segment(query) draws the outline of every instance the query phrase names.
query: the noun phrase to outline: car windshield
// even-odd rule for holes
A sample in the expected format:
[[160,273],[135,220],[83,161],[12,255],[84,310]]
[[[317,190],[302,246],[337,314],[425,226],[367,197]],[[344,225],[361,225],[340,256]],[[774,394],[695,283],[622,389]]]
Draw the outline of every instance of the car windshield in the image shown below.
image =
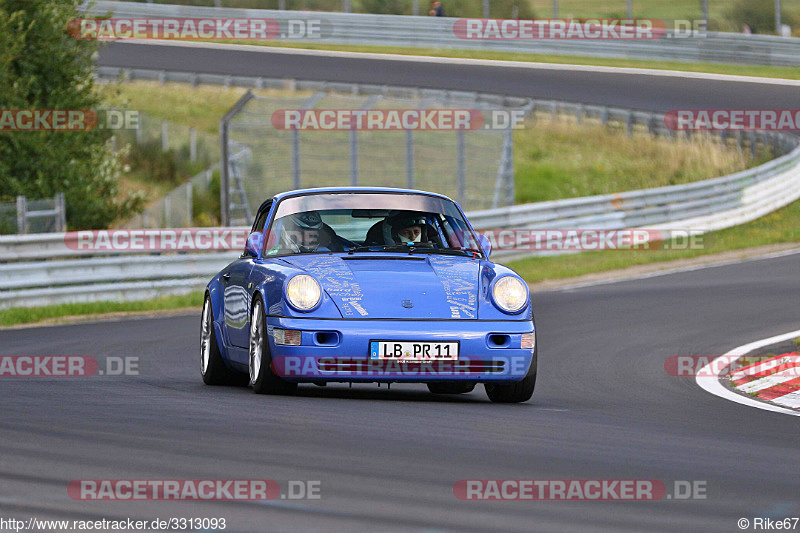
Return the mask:
[[451,200],[421,194],[377,193],[354,193],[348,192],[301,195],[284,199],[278,205],[274,219],[268,230],[264,256],[338,252],[359,253],[367,252],[378,253],[404,252],[425,254],[432,253],[472,256],[476,253],[482,254],[474,233],[470,229],[460,211]]

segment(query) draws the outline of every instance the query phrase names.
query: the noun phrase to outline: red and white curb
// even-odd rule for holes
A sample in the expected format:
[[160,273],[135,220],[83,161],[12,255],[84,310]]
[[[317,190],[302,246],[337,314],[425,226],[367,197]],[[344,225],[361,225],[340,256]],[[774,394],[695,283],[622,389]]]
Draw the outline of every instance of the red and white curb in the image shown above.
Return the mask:
[[800,330],[756,341],[737,347],[711,362],[697,373],[696,381],[699,386],[711,394],[745,405],[762,409],[800,417],[800,356],[796,353],[780,355],[737,370],[731,377],[735,388],[744,393],[757,393],[759,399],[747,397],[730,390],[722,385],[715,369],[722,370],[727,364],[714,365],[716,360],[726,358],[731,366],[740,358],[759,348],[786,341],[800,336]]
[[800,409],[800,355],[796,353],[788,353],[773,357],[746,367],[731,375],[732,384],[736,390],[749,394],[755,394],[758,399],[772,402],[789,408]]

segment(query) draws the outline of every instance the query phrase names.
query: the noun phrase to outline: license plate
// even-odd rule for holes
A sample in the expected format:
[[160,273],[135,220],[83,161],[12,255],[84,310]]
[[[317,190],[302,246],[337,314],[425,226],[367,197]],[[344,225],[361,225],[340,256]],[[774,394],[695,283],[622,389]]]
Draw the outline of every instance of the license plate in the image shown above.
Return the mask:
[[453,361],[458,359],[459,342],[427,342],[405,341],[370,341],[370,359],[381,360],[395,360],[403,362],[445,361]]

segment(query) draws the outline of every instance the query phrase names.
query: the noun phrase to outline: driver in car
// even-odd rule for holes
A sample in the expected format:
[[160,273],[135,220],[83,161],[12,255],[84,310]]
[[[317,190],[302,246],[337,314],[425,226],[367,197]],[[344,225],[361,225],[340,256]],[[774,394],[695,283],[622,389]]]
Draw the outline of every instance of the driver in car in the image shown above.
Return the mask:
[[386,219],[383,225],[384,240],[387,244],[394,243],[398,244],[421,243],[428,242],[427,231],[427,222],[425,216],[420,213],[415,213],[405,212],[390,217]]
[[332,230],[324,224],[318,212],[314,211],[308,211],[287,216],[285,220],[281,238],[283,248],[296,253],[309,253],[319,251],[342,251],[341,246],[337,246]]

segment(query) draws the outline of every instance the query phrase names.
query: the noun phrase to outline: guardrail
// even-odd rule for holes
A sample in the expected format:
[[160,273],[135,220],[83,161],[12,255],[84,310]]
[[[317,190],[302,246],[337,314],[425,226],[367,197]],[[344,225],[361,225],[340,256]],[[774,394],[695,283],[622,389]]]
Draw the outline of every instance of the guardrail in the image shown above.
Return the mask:
[[[800,146],[790,153],[759,167],[728,176],[684,185],[507,207],[466,214],[476,229],[524,228],[543,229],[618,229],[644,227],[663,230],[678,229],[701,231],[716,230],[752,220],[800,198]],[[83,255],[65,242],[65,234],[0,236],[0,263],[0,308],[119,299],[134,300],[172,294],[182,294],[201,289],[211,277],[238,255],[238,251],[223,252],[154,254],[144,251],[118,251],[92,252],[93,257],[65,260],[56,259]],[[515,254],[498,252],[495,256],[509,258]],[[234,228],[244,232],[248,228]]]
[[99,1],[86,9],[87,14],[98,16],[111,12],[116,17],[214,18],[219,17],[244,18],[267,18],[277,20],[284,35],[290,21],[325,20],[323,38],[298,38],[285,41],[401,47],[417,47],[463,49],[561,55],[572,55],[650,60],[699,62],[744,63],[779,66],[800,66],[800,38],[713,32],[685,37],[669,29],[663,38],[655,40],[582,40],[572,39],[502,40],[498,39],[480,40],[459,38],[454,31],[455,18],[269,10],[222,8]]

